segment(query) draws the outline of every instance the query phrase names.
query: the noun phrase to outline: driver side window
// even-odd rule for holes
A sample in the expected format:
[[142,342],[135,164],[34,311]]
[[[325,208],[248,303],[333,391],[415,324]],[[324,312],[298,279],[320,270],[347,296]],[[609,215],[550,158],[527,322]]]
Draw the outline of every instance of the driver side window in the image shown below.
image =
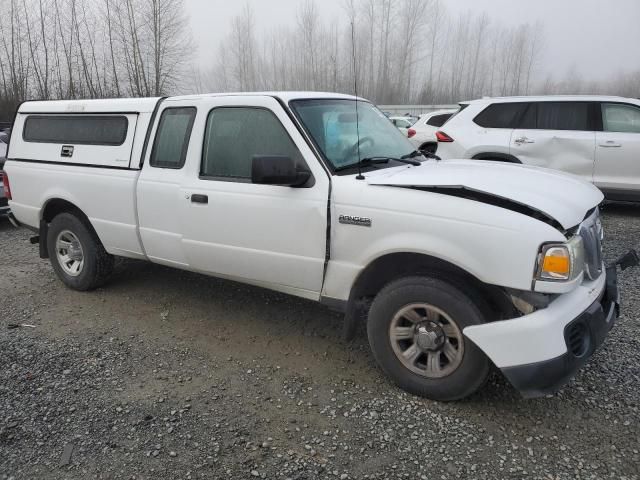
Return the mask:
[[209,177],[231,181],[250,182],[253,156],[260,155],[287,156],[291,158],[299,165],[303,164],[302,156],[283,126],[276,116],[268,110],[262,108],[240,107],[220,107],[212,110],[209,115],[205,133],[203,153],[200,176],[205,178]]

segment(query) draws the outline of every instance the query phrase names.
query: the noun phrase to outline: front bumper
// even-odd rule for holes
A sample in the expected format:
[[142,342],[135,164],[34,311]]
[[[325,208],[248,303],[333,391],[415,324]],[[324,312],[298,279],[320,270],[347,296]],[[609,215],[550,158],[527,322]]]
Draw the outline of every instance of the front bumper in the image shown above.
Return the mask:
[[619,310],[619,296],[616,265],[606,269],[598,279],[592,282],[585,282],[570,293],[562,295],[545,308],[519,318],[465,328],[464,334],[483,350],[514,386],[526,397],[537,397],[554,392],[570,380],[602,343],[617,318]]
[[607,335],[613,326],[619,314],[619,293],[617,283],[616,266],[608,268],[606,275],[606,286],[600,298],[591,305],[586,311],[566,325],[563,336],[567,346],[567,352],[553,359],[530,364],[503,368],[502,373],[525,398],[533,398],[549,394],[558,390],[569,381],[603,343]]

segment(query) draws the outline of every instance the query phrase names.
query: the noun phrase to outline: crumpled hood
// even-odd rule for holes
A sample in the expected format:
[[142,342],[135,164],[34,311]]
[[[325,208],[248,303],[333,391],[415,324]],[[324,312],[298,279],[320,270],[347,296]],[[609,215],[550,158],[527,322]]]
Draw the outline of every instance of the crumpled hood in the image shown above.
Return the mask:
[[367,182],[371,185],[380,185],[428,189],[437,192],[454,194],[458,191],[480,192],[486,198],[494,197],[498,200],[508,200],[540,212],[555,220],[565,229],[572,228],[582,222],[587,212],[599,204],[604,198],[599,189],[577,177],[561,172],[541,168],[508,163],[474,160],[460,160],[436,161],[430,160],[417,167],[390,169],[367,175]]

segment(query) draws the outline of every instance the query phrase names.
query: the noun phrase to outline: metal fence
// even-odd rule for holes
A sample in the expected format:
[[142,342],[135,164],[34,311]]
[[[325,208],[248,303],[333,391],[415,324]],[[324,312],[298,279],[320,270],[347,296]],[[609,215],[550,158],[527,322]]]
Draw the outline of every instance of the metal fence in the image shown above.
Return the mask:
[[439,110],[445,110],[458,109],[459,105],[377,105],[383,112],[387,112],[392,115],[403,115],[407,114],[415,116]]

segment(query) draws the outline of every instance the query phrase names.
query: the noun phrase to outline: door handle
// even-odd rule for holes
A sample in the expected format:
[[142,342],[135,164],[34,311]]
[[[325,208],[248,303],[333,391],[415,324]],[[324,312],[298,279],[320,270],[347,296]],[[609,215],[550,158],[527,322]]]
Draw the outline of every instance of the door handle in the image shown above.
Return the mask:
[[514,144],[515,143],[519,145],[525,144],[532,144],[536,142],[526,137],[519,137],[514,140]]
[[617,148],[622,146],[621,144],[615,141],[610,140],[599,144],[600,147],[609,148]]
[[207,195],[199,194],[192,194],[191,197],[191,202],[193,203],[208,204],[208,197]]

